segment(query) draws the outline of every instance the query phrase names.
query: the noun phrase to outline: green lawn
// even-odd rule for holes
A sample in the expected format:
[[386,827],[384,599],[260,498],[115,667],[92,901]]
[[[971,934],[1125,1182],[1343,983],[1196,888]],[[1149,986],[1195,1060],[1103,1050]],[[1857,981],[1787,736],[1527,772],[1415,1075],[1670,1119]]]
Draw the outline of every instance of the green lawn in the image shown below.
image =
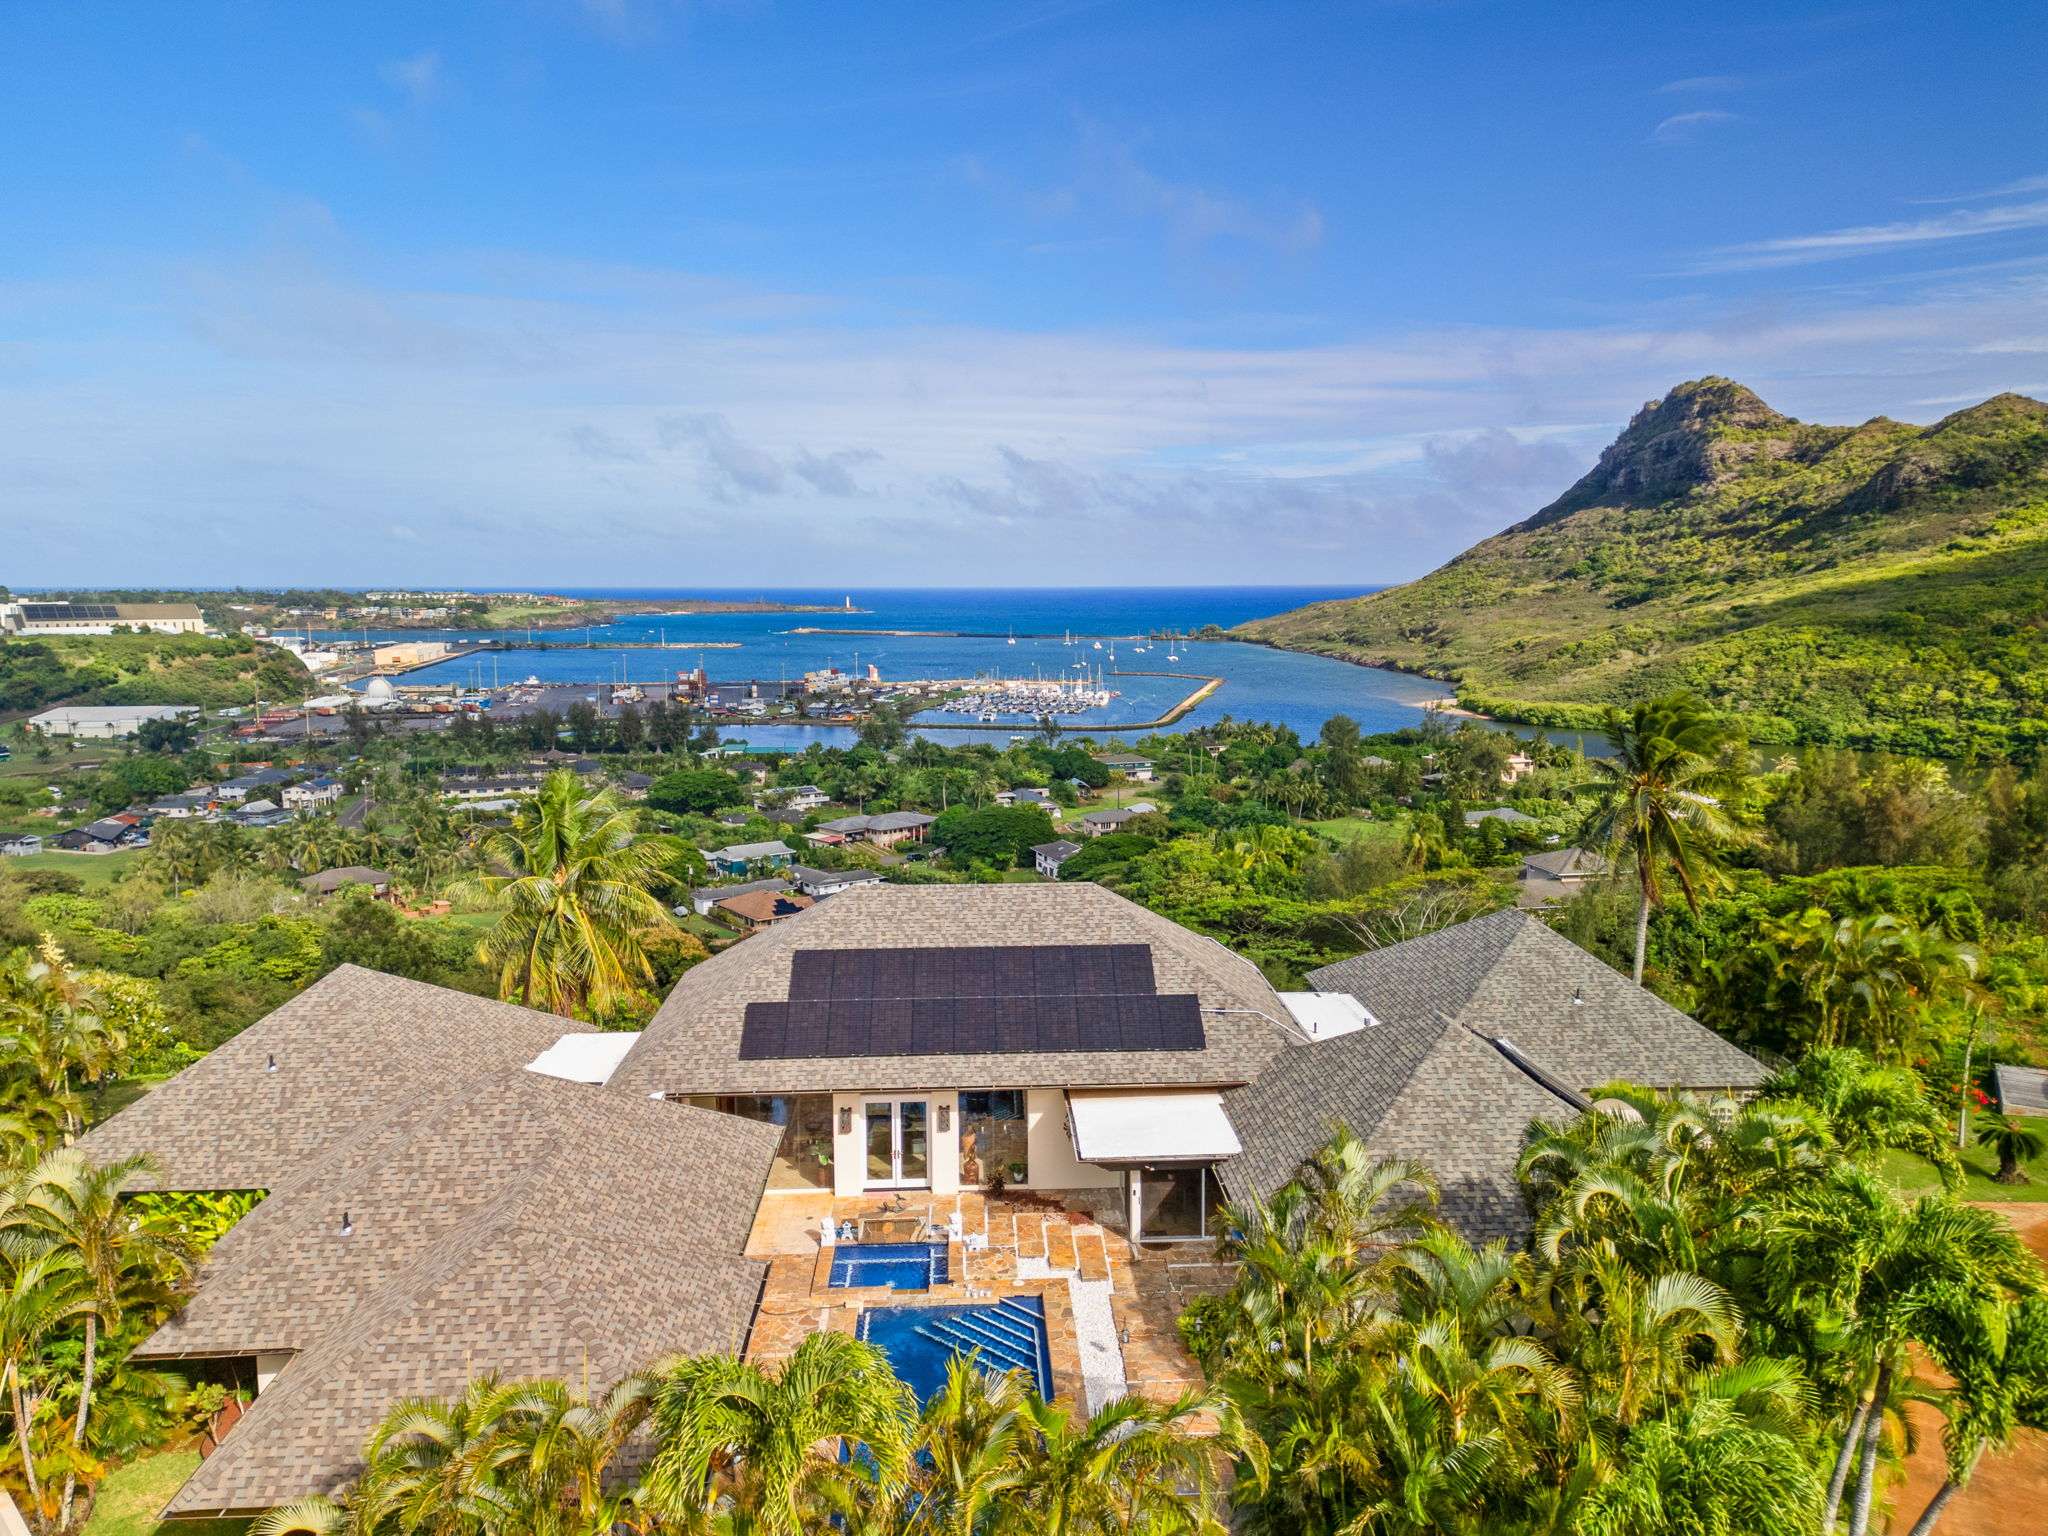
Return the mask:
[[[2048,1201],[2048,1154],[2021,1167],[2030,1176],[2026,1184],[2004,1185],[1992,1180],[1997,1168],[1996,1159],[1983,1149],[1972,1147],[1962,1153],[1965,1181],[1956,1192],[1963,1200],[1983,1202],[2025,1202]],[[1882,1170],[1904,1194],[1932,1193],[1942,1186],[1932,1166],[1917,1156],[1895,1151],[1885,1156]]]
[[243,1536],[251,1523],[241,1520],[157,1522],[155,1515],[200,1464],[197,1451],[163,1453],[129,1464],[113,1472],[102,1486],[92,1518],[85,1528],[85,1536]]
[[101,855],[77,854],[58,851],[7,859],[5,867],[19,871],[34,869],[56,869],[74,875],[90,890],[109,887],[121,872],[131,867],[147,851],[137,849]]
[[1339,843],[1348,843],[1358,840],[1398,840],[1402,835],[1402,826],[1398,820],[1384,820],[1354,816],[1307,823],[1310,829]]

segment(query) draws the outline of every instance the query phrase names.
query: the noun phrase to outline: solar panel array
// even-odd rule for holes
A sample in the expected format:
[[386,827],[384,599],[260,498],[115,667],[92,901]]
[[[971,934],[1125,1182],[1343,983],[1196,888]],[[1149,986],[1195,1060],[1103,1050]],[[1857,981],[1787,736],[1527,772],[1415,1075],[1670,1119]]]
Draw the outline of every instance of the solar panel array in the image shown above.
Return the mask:
[[790,1000],[748,1004],[738,1054],[745,1060],[807,1058],[1202,1050],[1206,1042],[1198,999],[1191,994],[1158,995],[1148,945],[1062,945],[799,951],[792,959]]
[[40,623],[70,621],[112,621],[119,618],[116,606],[102,604],[41,603],[22,603],[24,622]]

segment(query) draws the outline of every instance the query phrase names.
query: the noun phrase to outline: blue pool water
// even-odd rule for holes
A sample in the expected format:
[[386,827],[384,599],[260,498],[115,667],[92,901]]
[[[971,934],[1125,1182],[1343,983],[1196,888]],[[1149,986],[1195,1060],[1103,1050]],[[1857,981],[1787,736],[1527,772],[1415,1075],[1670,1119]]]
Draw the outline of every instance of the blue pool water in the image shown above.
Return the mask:
[[860,1318],[858,1336],[882,1348],[900,1378],[914,1389],[921,1404],[929,1400],[944,1384],[950,1359],[957,1354],[974,1354],[983,1369],[998,1371],[1026,1370],[1041,1398],[1052,1398],[1051,1370],[1043,1301],[1035,1297],[1011,1297],[994,1304],[866,1308]]
[[942,1243],[855,1243],[836,1247],[829,1279],[831,1287],[886,1286],[898,1289],[928,1289],[934,1284],[945,1284],[949,1277],[947,1246]]

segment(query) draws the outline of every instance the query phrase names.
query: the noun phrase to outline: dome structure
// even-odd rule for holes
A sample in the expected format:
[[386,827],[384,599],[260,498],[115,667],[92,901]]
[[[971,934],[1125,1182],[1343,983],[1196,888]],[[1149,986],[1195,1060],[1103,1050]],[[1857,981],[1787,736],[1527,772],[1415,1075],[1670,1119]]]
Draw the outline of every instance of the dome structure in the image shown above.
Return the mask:
[[372,678],[363,691],[364,697],[368,700],[388,702],[396,699],[396,691],[391,681],[384,677]]

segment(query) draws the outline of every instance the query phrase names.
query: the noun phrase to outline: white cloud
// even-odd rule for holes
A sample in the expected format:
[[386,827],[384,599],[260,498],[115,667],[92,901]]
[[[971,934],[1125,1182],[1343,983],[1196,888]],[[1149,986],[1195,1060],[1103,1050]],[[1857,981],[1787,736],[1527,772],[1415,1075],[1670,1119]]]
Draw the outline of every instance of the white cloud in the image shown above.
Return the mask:
[[1691,142],[1707,129],[1718,123],[1738,121],[1737,114],[1721,110],[1703,109],[1669,116],[1656,125],[1649,136],[1649,142],[1664,145],[1675,145]]
[[2048,200],[1973,210],[1963,210],[1924,219],[1855,227],[1724,248],[1699,264],[1697,271],[1730,271],[1831,260],[1900,248],[1926,245],[2048,225]]
[[1724,92],[1742,88],[1746,83],[1743,78],[1731,75],[1705,75],[1674,80],[1656,88],[1656,94],[1685,94],[1701,92]]
[[[2009,386],[2017,342],[2048,335],[2048,278],[2016,272],[1879,303],[1864,295],[1740,310],[1692,308],[1576,330],[1442,327],[1295,347],[1212,347],[1129,333],[1039,333],[889,321],[825,295],[782,295],[692,275],[500,258],[458,270],[445,287],[371,285],[303,252],[200,273],[147,299],[123,291],[121,313],[160,318],[109,347],[103,339],[39,340],[33,356],[0,356],[0,488],[26,515],[11,525],[15,564],[43,575],[109,581],[384,580],[429,566],[451,581],[668,584],[760,581],[764,554],[786,583],[902,580],[907,556],[923,582],[1070,580],[1077,546],[1104,568],[1164,581],[1394,580],[1415,574],[1555,497],[1642,400],[1709,371],[1743,379],[1779,408],[1810,421],[1915,415],[1914,401],[1967,403]],[[165,545],[152,528],[207,529],[206,538]],[[0,315],[37,296],[0,286]],[[394,526],[417,534],[394,572]]]
[[440,56],[437,51],[429,50],[410,58],[390,61],[381,66],[379,73],[384,82],[400,92],[415,106],[423,105],[438,93],[442,85]]

